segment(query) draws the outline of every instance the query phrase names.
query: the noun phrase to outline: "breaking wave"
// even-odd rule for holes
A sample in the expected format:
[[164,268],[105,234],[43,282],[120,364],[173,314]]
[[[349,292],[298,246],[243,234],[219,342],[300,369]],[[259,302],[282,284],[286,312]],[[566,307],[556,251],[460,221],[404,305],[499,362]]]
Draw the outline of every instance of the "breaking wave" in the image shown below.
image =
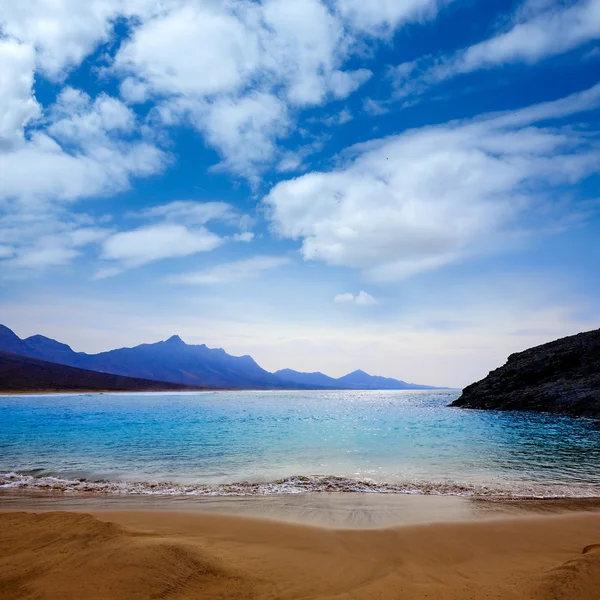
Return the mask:
[[328,492],[349,493],[403,494],[515,499],[536,498],[583,498],[600,497],[600,489],[594,486],[586,487],[527,485],[512,488],[442,482],[409,481],[394,483],[382,483],[367,479],[355,479],[332,476],[296,476],[269,482],[244,482],[225,484],[182,484],[167,482],[89,480],[84,478],[69,479],[48,475],[39,475],[12,472],[0,474],[0,489],[11,490],[23,490],[85,494],[127,495],[186,496],[262,496],[283,494],[324,493]]

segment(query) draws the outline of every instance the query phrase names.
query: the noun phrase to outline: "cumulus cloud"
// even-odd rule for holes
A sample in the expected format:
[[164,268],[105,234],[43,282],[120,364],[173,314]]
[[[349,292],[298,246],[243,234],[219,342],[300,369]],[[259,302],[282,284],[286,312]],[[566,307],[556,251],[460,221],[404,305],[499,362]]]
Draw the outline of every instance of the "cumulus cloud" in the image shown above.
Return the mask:
[[119,2],[92,0],[85,2],[75,0],[60,0],[52,3],[42,0],[33,0],[27,3],[19,2],[3,2],[0,6],[0,25],[5,35],[18,39],[36,49],[36,61],[39,68],[50,77],[60,79],[68,68],[79,64],[86,55],[90,53],[99,41],[107,39],[112,27],[110,21],[116,14]]
[[[36,269],[65,265],[80,255],[82,247],[99,242],[110,233],[104,226],[99,227],[85,215],[68,212],[66,206],[80,199],[115,193],[129,188],[132,178],[147,176],[161,171],[169,161],[169,156],[138,133],[137,116],[119,100],[102,93],[94,100],[81,90],[65,87],[40,121],[41,125],[25,135],[25,127],[38,116],[38,107],[31,94],[32,76],[25,70],[19,75],[23,83],[21,97],[11,110],[9,105],[0,122],[0,234],[4,241],[12,240],[13,253],[2,265],[10,269]],[[0,102],[10,102],[10,95],[0,95]],[[0,70],[0,86],[6,73]]]
[[[42,201],[70,201],[101,194],[112,193],[128,188],[133,177],[147,176],[161,171],[169,160],[168,155],[153,144],[135,135],[134,129],[137,117],[120,101],[103,94],[93,101],[86,93],[66,87],[61,93],[55,105],[49,109],[45,130],[32,132],[29,138],[12,145],[3,152],[0,164],[0,198],[16,199],[23,202]],[[124,134],[128,135],[127,142],[121,138]]]
[[529,0],[518,10],[508,28],[488,39],[461,50],[452,55],[439,57],[425,57],[419,61],[404,63],[392,70],[390,74],[395,84],[397,95],[402,96],[421,93],[432,85],[461,74],[516,63],[532,64],[546,58],[564,53],[600,37],[600,0],[584,0],[574,3],[560,3],[553,0]]
[[350,53],[351,38],[336,14],[319,0],[267,0],[258,3],[243,0],[236,3],[182,2],[174,4],[138,25],[114,59],[114,71],[125,78],[121,88],[125,98],[133,102],[154,98],[159,103],[154,115],[163,123],[187,122],[193,125],[222,156],[221,167],[252,179],[277,153],[277,140],[287,135],[294,126],[294,111],[310,106],[321,105],[329,99],[344,99],[370,78],[371,72],[365,69],[345,71],[342,65]]
[[274,231],[283,237],[300,240],[304,259],[360,269],[369,278],[375,280],[396,280],[452,263],[487,247],[489,251],[514,230],[517,216],[536,214],[536,208],[542,202],[545,211],[551,210],[552,202],[568,186],[597,171],[600,150],[597,137],[570,129],[542,127],[535,123],[546,118],[565,116],[600,103],[600,90],[599,85],[583,93],[512,113],[491,115],[473,120],[423,128],[353,147],[346,152],[346,164],[329,172],[314,172],[275,185],[264,201]]
[[[6,38],[0,41],[0,67],[3,66],[3,54],[10,57],[10,70],[0,68],[1,114],[0,135],[14,139],[22,134],[22,127],[41,112],[30,90],[35,70],[55,82],[64,81],[67,75],[102,44],[108,44],[103,61],[109,62],[107,72],[117,77],[122,99],[131,104],[153,101],[152,122],[156,125],[192,124],[221,155],[220,167],[257,182],[257,176],[268,165],[281,159],[277,143],[294,129],[297,111],[349,96],[372,76],[368,69],[345,69],[346,60],[357,50],[356,37],[365,31],[378,36],[382,29],[391,30],[410,20],[420,21],[433,16],[444,0],[375,1],[367,3],[345,0],[329,3],[322,0],[239,0],[235,2],[213,2],[209,0],[180,0],[168,4],[157,0],[55,0],[33,0],[29,2],[4,2],[0,8],[0,28]],[[119,47],[113,46],[116,22],[126,23],[127,35]],[[3,79],[10,79],[9,89],[4,90]]]
[[218,167],[251,177],[259,166],[267,165],[276,153],[276,140],[284,136],[291,129],[291,122],[286,105],[273,94],[260,92],[252,92],[245,96],[220,100],[209,105],[197,104],[191,113],[193,122],[205,135],[210,144],[216,147],[224,158]]
[[364,291],[360,291],[358,294],[348,293],[341,294],[334,297],[334,302],[339,303],[350,303],[355,304],[361,306],[372,306],[378,304],[378,302],[373,296],[369,294]]
[[35,55],[33,48],[13,40],[0,38],[0,153],[3,147],[23,140],[23,130],[26,124],[41,113],[41,108],[32,95]]
[[146,19],[162,10],[160,0],[87,0],[83,3],[79,0],[29,0],[25,2],[0,2],[0,28],[6,36],[17,39],[35,49],[37,69],[50,79],[60,82],[102,43],[108,42],[114,32],[114,25],[118,18]]
[[286,257],[266,256],[255,256],[251,258],[238,261],[221,264],[206,270],[181,274],[169,278],[170,282],[174,283],[196,285],[201,285],[235,283],[257,278],[261,276],[264,272],[278,268],[289,263],[290,259]]

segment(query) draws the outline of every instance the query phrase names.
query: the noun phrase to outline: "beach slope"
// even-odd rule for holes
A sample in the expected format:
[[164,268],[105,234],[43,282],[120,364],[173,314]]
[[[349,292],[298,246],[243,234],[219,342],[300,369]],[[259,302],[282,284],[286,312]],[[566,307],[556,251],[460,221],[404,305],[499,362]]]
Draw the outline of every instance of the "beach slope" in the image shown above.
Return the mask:
[[0,514],[0,599],[145,600],[150,598],[191,599],[381,599],[483,599],[548,600],[558,598],[597,599],[600,582],[600,516],[595,513],[463,523],[410,526],[380,530],[333,530],[232,516],[163,512],[122,511],[93,513],[31,513],[7,512]]

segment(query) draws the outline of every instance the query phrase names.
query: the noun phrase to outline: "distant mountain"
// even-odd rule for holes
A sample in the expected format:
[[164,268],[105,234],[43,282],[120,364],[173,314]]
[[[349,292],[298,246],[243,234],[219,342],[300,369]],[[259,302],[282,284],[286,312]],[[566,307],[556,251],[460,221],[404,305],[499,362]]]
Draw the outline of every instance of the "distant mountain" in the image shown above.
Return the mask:
[[308,373],[299,372],[291,369],[283,369],[275,372],[274,375],[283,381],[299,384],[310,387],[314,386],[328,388],[337,388],[339,381],[320,372]]
[[281,370],[273,374],[263,369],[248,355],[238,357],[227,354],[223,349],[211,349],[204,345],[188,345],[178,336],[173,336],[167,340],[151,344],[144,344],[131,348],[123,348],[97,354],[76,353],[67,345],[41,335],[35,335],[22,340],[8,328],[0,324],[0,350],[55,363],[88,370],[156,381],[165,381],[194,386],[249,389],[435,389],[427,386],[420,386],[393,379],[372,376],[358,370],[337,380],[321,373],[302,373],[288,369]]
[[27,354],[31,348],[27,345],[25,341],[20,339],[14,332],[4,325],[0,325],[0,349],[6,352],[10,352],[18,354]]
[[96,372],[58,364],[11,353],[0,351],[0,392],[24,392],[37,391],[60,392],[109,391],[182,391],[194,389],[200,389],[173,383],[146,380]]
[[327,376],[319,372],[313,373],[303,373],[289,369],[284,369],[274,373],[283,380],[309,386],[316,386],[334,389],[377,390],[415,390],[438,389],[433,387],[409,383],[399,380],[377,376],[373,376],[361,370],[358,370],[337,379]]
[[258,366],[250,356],[235,357],[228,354],[223,349],[210,349],[203,345],[187,345],[177,336],[173,336],[167,340],[151,344],[144,344],[131,348],[123,348],[97,354],[89,354],[73,351],[69,346],[43,336],[37,335],[21,340],[8,328],[4,327],[0,330],[0,349],[51,362],[100,372],[159,381],[168,381],[187,385],[230,388],[280,388],[285,386],[277,377]]
[[373,376],[361,370],[357,370],[349,374],[338,379],[341,384],[350,388],[355,389],[403,390],[413,390],[436,389],[435,387],[410,383],[400,380],[378,376]]

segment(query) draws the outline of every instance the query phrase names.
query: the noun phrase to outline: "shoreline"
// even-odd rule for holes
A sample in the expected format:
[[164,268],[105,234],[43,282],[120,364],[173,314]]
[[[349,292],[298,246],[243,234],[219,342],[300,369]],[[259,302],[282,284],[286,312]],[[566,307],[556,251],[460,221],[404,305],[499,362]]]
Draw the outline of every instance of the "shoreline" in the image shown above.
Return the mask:
[[422,524],[483,521],[492,519],[527,518],[536,516],[581,513],[600,513],[600,497],[586,498],[540,498],[522,499],[406,494],[379,494],[355,492],[310,492],[299,494],[277,494],[258,496],[158,496],[68,493],[37,490],[0,489],[0,511],[73,511],[77,512],[134,511],[177,512],[189,514],[224,515],[269,519],[276,521],[330,528],[373,529]]
[[521,482],[517,485],[509,481],[488,482],[478,481],[421,480],[413,479],[387,481],[336,475],[294,475],[272,480],[248,480],[212,482],[202,482],[191,480],[167,480],[107,478],[82,472],[63,475],[39,469],[22,472],[14,471],[0,472],[0,491],[5,490],[21,493],[46,493],[85,496],[178,498],[300,496],[308,494],[322,494],[337,492],[345,494],[360,493],[372,495],[435,497],[456,497],[493,500],[497,501],[526,500],[589,499],[600,498],[600,484],[579,485],[554,484],[546,485],[531,482]]
[[166,597],[176,600],[301,599],[410,600],[554,600],[558,598],[596,600],[600,582],[600,513],[576,513],[476,521],[417,524],[366,530],[324,528],[241,516],[170,511],[127,510],[67,512],[8,512],[0,510],[0,600],[27,600],[34,597],[49,600],[143,600]]

